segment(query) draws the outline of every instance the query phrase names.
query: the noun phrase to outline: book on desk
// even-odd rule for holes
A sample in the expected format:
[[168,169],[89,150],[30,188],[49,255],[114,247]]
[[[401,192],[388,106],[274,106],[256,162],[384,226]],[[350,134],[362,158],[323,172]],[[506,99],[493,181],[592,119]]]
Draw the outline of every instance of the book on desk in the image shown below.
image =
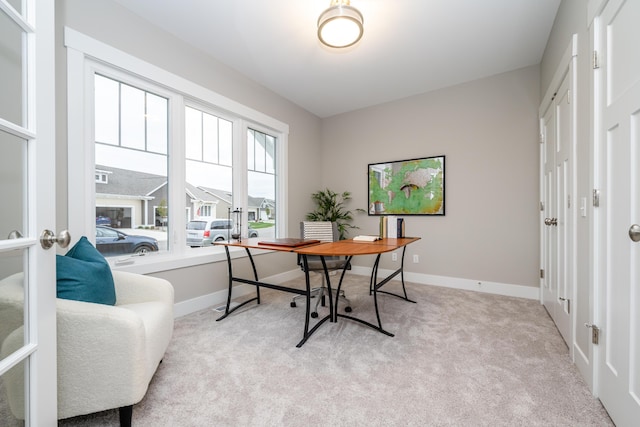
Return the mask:
[[380,238],[401,238],[405,237],[405,222],[403,218],[399,218],[395,216],[389,215],[380,217],[379,234]]
[[298,247],[310,245],[320,243],[320,240],[311,239],[293,238],[276,238],[271,240],[259,241],[258,245],[276,246],[291,247],[293,248]]
[[368,242],[372,242],[377,241],[382,239],[378,236],[372,235],[358,235],[353,238],[354,241]]

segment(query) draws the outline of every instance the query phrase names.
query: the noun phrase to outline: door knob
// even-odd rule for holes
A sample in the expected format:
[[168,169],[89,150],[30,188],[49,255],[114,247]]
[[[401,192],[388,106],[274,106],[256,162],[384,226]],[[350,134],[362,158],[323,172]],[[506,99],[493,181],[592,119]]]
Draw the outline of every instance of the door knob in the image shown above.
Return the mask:
[[557,226],[557,218],[545,218],[544,223],[548,226]]
[[544,220],[544,224],[548,226],[552,225],[551,224],[551,218],[545,218]]
[[13,230],[9,233],[8,238],[9,239],[16,239],[21,238],[24,236],[20,233],[21,232],[17,230]]
[[59,247],[65,248],[69,245],[71,238],[70,233],[66,230],[61,231],[56,238],[55,233],[49,230],[44,230],[41,235],[40,238],[41,245],[43,249],[50,249],[54,243],[58,243]]
[[636,224],[634,224],[630,227],[629,231],[629,235],[630,239],[634,242],[636,242],[640,241],[640,225]]

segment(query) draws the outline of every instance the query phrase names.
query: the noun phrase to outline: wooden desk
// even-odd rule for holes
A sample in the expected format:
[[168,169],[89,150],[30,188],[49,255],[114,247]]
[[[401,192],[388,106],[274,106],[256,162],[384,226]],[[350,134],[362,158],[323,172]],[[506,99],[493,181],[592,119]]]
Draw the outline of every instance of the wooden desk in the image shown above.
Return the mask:
[[[229,241],[213,242],[217,245],[223,245],[227,256],[229,285],[227,302],[225,312],[217,321],[223,320],[230,314],[251,301],[255,301],[260,305],[260,287],[263,287],[306,296],[306,307],[305,322],[302,339],[296,346],[301,347],[312,334],[326,321],[336,322],[338,317],[342,317],[357,321],[390,336],[394,335],[383,329],[380,318],[377,301],[377,292],[384,293],[398,297],[410,302],[414,302],[407,297],[403,274],[404,256],[407,245],[420,239],[418,238],[383,239],[373,242],[360,242],[349,240],[327,243],[314,243],[304,246],[265,245],[260,243],[261,238],[251,238],[238,241]],[[358,255],[377,255],[370,280],[370,292],[374,297],[374,303],[378,322],[377,326],[356,317],[338,314],[337,307],[337,297],[334,305],[330,279],[324,256],[346,256],[349,262],[352,257]],[[272,250],[297,253],[301,256],[305,273],[305,289],[292,288],[260,281],[250,249]],[[311,289],[307,257],[311,255],[319,256],[323,265],[329,300],[329,315],[319,319],[315,326],[309,330]],[[253,270],[254,280],[237,277],[233,276],[232,262],[229,250],[230,247],[244,248],[249,258]],[[400,267],[381,281],[377,281],[378,267],[381,254],[403,248]],[[256,297],[250,299],[231,309],[230,307],[232,296],[233,282],[243,283],[256,286]],[[379,290],[383,286],[399,273],[401,276],[403,295],[395,294]],[[342,272],[337,290],[339,294],[347,267]]]
[[[310,304],[311,290],[310,281],[308,273],[306,275],[306,285],[305,289],[300,289],[259,281],[257,270],[250,249],[256,249],[286,252],[292,252],[300,247],[277,245],[270,245],[260,244],[261,238],[247,238],[240,241],[223,241],[213,242],[214,245],[223,245],[225,248],[228,266],[228,296],[224,314],[216,320],[221,321],[236,310],[253,301],[260,305],[260,288],[263,287],[306,296],[306,309],[305,322],[302,339],[296,346],[301,347],[306,341],[326,320],[333,321],[333,306],[330,291],[330,314],[318,320],[314,327],[309,330],[310,318]],[[231,247],[236,247],[245,249],[251,264],[254,276],[254,280],[237,277],[233,275],[232,261],[229,249]],[[232,296],[233,282],[248,284],[256,287],[256,297],[247,300],[232,308],[230,307]]]
[[[382,293],[395,296],[409,302],[416,303],[408,298],[404,281],[403,269],[406,246],[420,239],[408,236],[407,238],[387,238],[372,242],[368,242],[349,240],[344,240],[331,243],[326,243],[298,249],[296,253],[303,256],[310,255],[323,256],[346,256],[349,263],[353,256],[362,255],[377,255],[375,260],[370,279],[369,293],[373,295],[376,315],[378,326],[350,315],[338,313],[338,303],[336,299],[334,309],[329,311],[334,314],[334,322],[339,316],[359,322],[390,336],[395,335],[383,329],[378,306],[377,294]],[[378,270],[380,258],[383,253],[393,251],[402,248],[402,254],[399,268],[378,282]],[[386,284],[399,274],[401,275],[401,280],[403,295],[379,290]],[[346,268],[340,277],[337,291],[339,295]],[[331,292],[329,277],[327,273],[326,278],[329,290]]]

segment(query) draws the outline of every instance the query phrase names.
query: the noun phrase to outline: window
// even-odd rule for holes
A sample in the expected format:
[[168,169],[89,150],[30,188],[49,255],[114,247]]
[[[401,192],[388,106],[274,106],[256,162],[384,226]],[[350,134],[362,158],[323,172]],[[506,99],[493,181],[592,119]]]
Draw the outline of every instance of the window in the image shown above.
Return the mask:
[[[147,253],[144,257],[125,258],[121,256],[109,258],[116,268],[119,262],[139,267],[127,269],[144,273],[224,259],[224,250],[216,246],[192,248],[187,243],[187,225],[196,218],[228,220],[230,210],[243,209],[242,223],[245,235],[276,236],[286,222],[286,167],[285,158],[288,130],[287,125],[180,77],[98,42],[71,29],[65,28],[68,65],[68,95],[69,163],[84,166],[69,169],[70,192],[75,196],[69,199],[69,230],[71,234],[93,236],[96,225],[111,227],[125,233],[157,239],[159,250]],[[95,105],[93,111],[86,109],[82,105]],[[89,142],[84,135],[94,135]]]
[[251,227],[256,230],[259,237],[276,237],[276,231],[274,225],[276,221],[276,153],[277,137],[254,129],[249,128],[247,134],[248,192],[249,196],[247,208],[248,218]]
[[[96,176],[95,195],[95,212],[96,220],[130,235],[140,234],[141,230],[159,241],[159,251],[168,251],[167,225],[168,221],[168,98],[152,92],[149,87],[138,87],[94,72],[95,162]],[[114,251],[100,250],[104,255],[121,255]]]
[[193,189],[186,201],[187,212],[192,212],[188,220],[222,218],[228,218],[230,209],[234,209],[233,188],[234,171],[233,162],[233,122],[202,109],[188,106],[185,109],[185,160],[186,182],[188,187]]
[[95,177],[95,182],[98,183],[107,184],[108,182],[108,177],[109,173],[104,171],[100,171],[96,170]]

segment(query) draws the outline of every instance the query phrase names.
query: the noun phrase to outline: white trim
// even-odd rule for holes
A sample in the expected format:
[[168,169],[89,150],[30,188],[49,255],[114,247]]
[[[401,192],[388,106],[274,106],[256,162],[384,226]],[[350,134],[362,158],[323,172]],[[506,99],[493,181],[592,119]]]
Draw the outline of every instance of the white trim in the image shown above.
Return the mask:
[[[603,109],[604,81],[603,71],[601,67],[591,70],[590,77],[590,117],[592,125],[590,135],[590,154],[592,160],[590,178],[590,189],[601,189],[602,179],[601,157],[600,151],[603,117]],[[594,206],[592,200],[589,204],[590,221],[589,254],[590,276],[589,285],[590,305],[589,310],[590,316],[589,323],[601,325],[600,313],[602,309],[600,297],[600,277],[602,273],[600,267],[602,257],[604,237],[601,232],[602,215],[600,209]],[[580,371],[590,386],[592,394],[597,397],[600,389],[599,376],[599,369],[601,354],[599,346],[590,344],[589,352],[590,364],[577,364]],[[602,33],[604,29],[601,22],[601,9],[594,18],[590,31],[590,43],[591,51],[603,52],[603,37]]]
[[[56,64],[55,33],[55,8],[53,2],[42,0],[24,2],[29,23],[36,28],[36,33],[26,37],[29,53],[26,57],[29,72],[27,94],[29,111],[27,124],[37,135],[35,140],[29,141],[29,167],[36,170],[26,172],[33,183],[27,185],[37,194],[29,195],[29,237],[36,237],[44,229],[56,230],[56,199],[55,170],[56,144],[56,85],[52,74]],[[29,401],[26,425],[53,425],[57,417],[57,376],[56,357],[57,341],[56,322],[50,320],[56,318],[55,261],[55,250],[44,251],[38,244],[28,250],[28,292],[29,306],[24,309],[28,311],[29,342],[37,342],[37,349],[27,362],[29,374],[27,379],[29,391],[25,400]]]
[[588,0],[587,9],[587,27],[591,27],[595,18],[600,15],[606,4],[607,4],[608,0]]
[[67,48],[74,49],[93,59],[121,68],[144,78],[152,76],[154,82],[164,85],[171,89],[179,91],[186,95],[197,94],[197,98],[230,112],[235,115],[263,124],[278,132],[289,133],[288,125],[265,114],[239,103],[154,65],[144,61],[65,26],[64,31],[64,43]]
[[[539,294],[540,290],[536,287],[466,279],[422,274],[418,273],[405,272],[405,283],[435,286],[513,297],[535,300],[539,300]],[[205,309],[215,307],[226,302],[228,293],[226,289],[174,304],[174,317],[181,317]],[[303,271],[295,269],[260,280],[270,283],[279,284],[303,277]],[[233,298],[251,294],[255,289],[250,285],[238,285],[233,288]],[[370,277],[372,269],[368,267],[353,266],[350,274],[359,275],[365,277]],[[386,276],[394,271],[381,269],[377,271],[381,277]],[[391,281],[399,281],[401,276],[397,276]]]
[[[153,91],[169,98],[170,117],[175,119],[169,123],[170,141],[178,141],[184,136],[184,119],[181,114],[171,114],[176,111],[183,110],[186,104],[196,103],[206,105],[208,110],[214,109],[217,116],[231,115],[234,126],[234,139],[239,147],[246,139],[241,130],[247,121],[265,129],[279,140],[278,175],[277,211],[279,228],[286,231],[287,203],[286,199],[287,179],[286,159],[289,126],[284,123],[223,96],[181,77],[65,26],[64,33],[64,43],[67,48],[68,106],[89,105],[93,104],[93,72],[100,70],[109,75],[127,74],[122,81],[141,80],[148,86],[158,87]],[[93,118],[86,115],[87,108],[68,108],[68,162],[69,166],[68,193],[76,196],[73,200],[74,208],[68,208],[69,230],[73,236],[87,235],[93,241],[95,199],[94,186],[95,172],[93,144],[85,143],[93,140]],[[212,258],[204,260],[202,256],[193,254],[185,244],[185,218],[180,216],[169,220],[173,230],[168,238],[173,248],[169,254],[132,259],[109,261],[129,269],[136,263],[136,268],[147,273],[211,262]],[[184,145],[171,143],[169,157],[169,181],[185,183]],[[169,206],[182,206],[186,194],[174,185],[168,194]],[[245,186],[240,192],[234,179],[234,200],[247,200]],[[241,159],[246,158],[244,149],[237,151]],[[217,253],[211,250],[215,254],[214,261],[219,261]],[[247,223],[245,216],[242,223]]]
[[4,131],[19,138],[26,139],[35,139],[37,134],[27,129],[17,125],[4,119],[0,118],[0,131]]
[[[544,96],[539,108],[539,117],[544,117],[544,114],[552,102],[555,96],[555,92],[562,82],[566,74],[570,72],[569,68],[573,58],[577,57],[578,51],[578,34],[573,34],[572,38],[561,59],[552,80],[549,85]],[[575,89],[573,86],[575,79],[570,88],[575,95]]]
[[[35,28],[26,20],[10,4],[4,0],[0,2],[0,10],[6,13],[7,16],[13,21],[25,32],[29,34],[35,33]],[[30,5],[26,7],[30,7]]]
[[[409,272],[404,271],[404,277],[405,283],[412,283],[450,288],[455,289],[466,290],[499,295],[530,299],[539,300],[540,289],[536,286],[528,286],[513,284],[509,284],[480,280],[451,277]],[[351,273],[361,275],[370,276],[371,272],[371,267],[352,266]],[[392,273],[394,270],[378,269],[379,277],[384,277]],[[396,276],[393,280],[400,280],[400,276]]]
[[[94,192],[95,184],[93,180],[84,179],[90,173],[95,173],[95,163],[93,159],[93,152],[92,145],[82,143],[75,144],[71,150],[71,141],[86,141],[93,134],[93,128],[85,124],[85,108],[67,108],[67,135],[69,147],[67,151],[68,171],[68,186],[67,191],[71,200],[71,195],[80,202],[75,209],[67,209],[68,221],[68,230],[72,236],[81,236],[86,234],[85,230],[90,230],[95,220],[95,197]],[[85,92],[88,97],[92,97],[93,91],[88,88],[85,82],[85,58],[82,52],[67,48],[67,97],[69,105],[85,105]]]

